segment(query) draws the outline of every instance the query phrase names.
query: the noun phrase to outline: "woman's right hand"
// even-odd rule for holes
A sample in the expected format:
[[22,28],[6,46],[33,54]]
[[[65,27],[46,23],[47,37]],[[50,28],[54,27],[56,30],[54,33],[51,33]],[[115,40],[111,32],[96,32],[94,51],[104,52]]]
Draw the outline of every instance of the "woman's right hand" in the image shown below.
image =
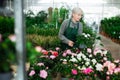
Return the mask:
[[73,47],[74,43],[73,41],[69,41],[68,44],[70,47]]

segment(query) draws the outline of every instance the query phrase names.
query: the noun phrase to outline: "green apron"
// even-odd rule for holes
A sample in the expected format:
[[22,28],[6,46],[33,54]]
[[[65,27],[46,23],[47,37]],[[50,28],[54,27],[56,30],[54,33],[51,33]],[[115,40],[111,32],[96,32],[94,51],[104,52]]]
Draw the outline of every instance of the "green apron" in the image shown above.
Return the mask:
[[[77,27],[71,28],[73,27],[70,27],[71,20],[70,18],[68,26],[64,33],[64,36],[70,40],[74,42],[76,41],[76,37],[78,33],[79,24],[78,22]],[[62,43],[62,46],[61,46],[63,50],[73,48],[67,45],[69,44]],[[76,45],[75,42],[73,47],[77,46]]]

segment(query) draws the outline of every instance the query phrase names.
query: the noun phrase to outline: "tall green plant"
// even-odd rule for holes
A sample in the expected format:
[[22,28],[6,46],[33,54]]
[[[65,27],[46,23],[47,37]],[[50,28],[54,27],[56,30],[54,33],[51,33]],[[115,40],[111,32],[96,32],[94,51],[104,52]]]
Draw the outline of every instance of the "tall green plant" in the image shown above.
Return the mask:
[[58,8],[55,8],[53,12],[53,22],[56,26],[57,29],[58,25]]
[[52,22],[52,19],[53,9],[54,8],[50,7],[48,9],[48,21],[51,22]]
[[67,10],[63,5],[60,9],[60,18],[64,19],[63,20],[67,18],[68,18],[68,14],[69,10]]
[[4,17],[0,16],[0,33],[6,35],[13,34],[14,32],[14,18],[8,17]]

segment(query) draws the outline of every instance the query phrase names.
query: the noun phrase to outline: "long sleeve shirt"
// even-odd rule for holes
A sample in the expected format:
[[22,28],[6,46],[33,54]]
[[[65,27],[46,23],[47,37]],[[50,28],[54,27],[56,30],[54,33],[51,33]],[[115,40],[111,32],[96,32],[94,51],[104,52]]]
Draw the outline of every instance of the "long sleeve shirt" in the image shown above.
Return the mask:
[[[67,28],[69,24],[70,19],[66,19],[66,21],[65,19],[61,25],[58,36],[61,41],[66,44],[68,44],[69,39],[64,36],[64,33]],[[79,36],[81,34],[83,30],[82,23],[80,21],[79,23],[78,34]],[[78,27],[78,26],[77,26],[78,22],[74,23],[71,19],[70,26],[70,27],[74,28],[74,27]]]

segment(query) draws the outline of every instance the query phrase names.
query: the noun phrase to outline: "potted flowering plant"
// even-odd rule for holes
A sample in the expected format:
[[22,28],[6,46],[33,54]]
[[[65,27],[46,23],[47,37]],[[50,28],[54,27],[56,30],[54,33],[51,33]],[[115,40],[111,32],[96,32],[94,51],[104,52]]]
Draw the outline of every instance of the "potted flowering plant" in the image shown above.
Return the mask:
[[68,51],[71,52],[65,56],[69,55],[73,55],[68,59],[66,59],[68,63],[68,64],[72,64],[75,67],[70,68],[72,69],[71,71],[70,78],[76,80],[89,80],[87,79],[92,80],[110,80],[119,79],[120,71],[120,60],[117,60],[117,61],[113,59],[110,52],[103,48],[103,49],[96,48],[90,49],[92,48],[85,48],[85,49],[79,52]]
[[[12,72],[11,65],[12,64],[15,62],[15,54],[16,56],[15,51],[15,45],[14,47],[15,43],[14,44],[15,39],[14,36],[10,35],[9,37],[5,37],[0,34],[0,53],[1,51],[0,56],[0,76],[1,80],[5,80],[3,79],[7,80],[5,78],[7,78],[9,80],[10,80],[10,78],[12,77],[11,70]],[[4,78],[3,76],[4,75],[8,75],[9,76]]]
[[[61,54],[59,52],[59,48],[56,48],[56,50],[52,50],[51,48],[51,50],[47,50],[43,49],[39,46],[37,46],[36,49],[36,51],[40,52],[40,54],[41,54],[39,58],[37,59],[36,60],[33,65],[32,63],[31,66],[28,72],[28,77],[29,75],[28,79],[31,80],[36,79],[34,78],[38,79],[42,80],[43,79],[50,80],[54,79],[52,78],[58,75],[55,74],[57,74],[59,70],[60,62],[59,63],[61,56]],[[57,80],[59,80],[58,78]],[[32,74],[33,73],[35,74]]]
[[81,35],[77,36],[77,40],[76,43],[77,43],[79,48],[81,48],[92,47],[93,43],[94,44],[96,37],[95,35],[92,35],[88,33],[82,33]]

